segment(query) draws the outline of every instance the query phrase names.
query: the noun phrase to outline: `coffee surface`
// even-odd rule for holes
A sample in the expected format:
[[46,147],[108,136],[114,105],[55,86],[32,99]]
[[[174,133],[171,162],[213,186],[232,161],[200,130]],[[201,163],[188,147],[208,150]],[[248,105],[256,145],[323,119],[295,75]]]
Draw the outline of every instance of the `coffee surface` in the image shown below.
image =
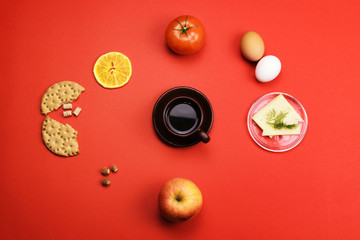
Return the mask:
[[179,103],[171,108],[168,113],[167,118],[169,126],[171,130],[178,134],[186,134],[192,132],[197,126],[200,120],[197,112],[194,108],[194,107],[187,103]]

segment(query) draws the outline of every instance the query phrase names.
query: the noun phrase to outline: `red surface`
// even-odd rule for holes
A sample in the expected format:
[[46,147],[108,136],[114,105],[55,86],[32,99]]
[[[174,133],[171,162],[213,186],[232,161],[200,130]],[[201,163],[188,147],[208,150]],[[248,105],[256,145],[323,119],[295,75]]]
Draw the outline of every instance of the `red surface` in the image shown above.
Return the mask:
[[[0,99],[2,104],[0,150],[0,236],[1,240],[16,239],[273,239],[332,239],[360,239],[360,163],[359,126],[359,81],[360,23],[358,15],[360,8],[358,1],[236,1],[135,1],[10,1],[2,1],[0,13],[1,35],[1,78]],[[190,86],[199,89],[209,98],[213,106],[215,118],[209,143],[181,149],[166,146],[157,138],[152,127],[151,117],[153,104],[166,89],[181,85]],[[286,153],[272,153],[261,149],[251,138],[246,127],[246,115],[251,105],[258,97],[273,91],[286,92],[298,99],[306,109],[309,119],[308,133],[298,147]],[[79,118],[62,119],[60,110],[49,116],[71,125],[79,132],[80,156],[70,158],[57,157],[46,149],[41,138],[41,125],[44,118],[40,113],[40,99],[50,84],[65,80],[76,81],[87,89],[73,105],[84,108]],[[157,195],[163,183],[172,177],[183,177],[194,181],[202,191],[204,199],[203,210],[197,218],[182,224],[170,224],[160,218],[157,209]],[[164,40],[164,29],[173,18],[185,14],[194,15],[203,22],[207,32],[205,47],[196,55],[184,57],[175,55],[167,49]],[[254,76],[255,66],[242,58],[239,49],[241,36],[250,29],[260,33],[265,43],[266,53],[276,55],[282,62],[283,70],[273,82],[263,84],[256,82]],[[133,63],[133,75],[129,83],[121,89],[106,90],[95,82],[92,72],[93,65],[99,56],[110,51],[118,51],[127,55]],[[110,176],[112,184],[108,189],[101,186],[101,168],[112,164],[119,165],[119,172]]]

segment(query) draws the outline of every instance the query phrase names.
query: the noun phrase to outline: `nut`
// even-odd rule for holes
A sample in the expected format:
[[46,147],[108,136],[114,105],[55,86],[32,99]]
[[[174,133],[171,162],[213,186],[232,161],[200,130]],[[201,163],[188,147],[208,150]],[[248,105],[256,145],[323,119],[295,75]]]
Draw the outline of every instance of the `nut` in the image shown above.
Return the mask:
[[102,185],[105,187],[109,186],[110,184],[110,179],[108,178],[104,178],[102,181]]
[[118,167],[114,164],[113,166],[112,164],[110,168],[113,173],[116,173],[118,171]]
[[108,167],[104,167],[101,171],[101,174],[104,176],[108,176],[110,173],[110,169]]

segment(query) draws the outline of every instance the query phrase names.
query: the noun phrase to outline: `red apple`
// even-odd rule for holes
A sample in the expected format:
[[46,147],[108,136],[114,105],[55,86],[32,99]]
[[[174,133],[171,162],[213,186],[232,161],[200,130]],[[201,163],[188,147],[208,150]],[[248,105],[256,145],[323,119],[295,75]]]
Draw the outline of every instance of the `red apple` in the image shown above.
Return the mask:
[[173,178],[165,183],[160,192],[158,198],[158,204],[161,215],[166,219],[170,221],[176,222],[185,221],[189,220],[195,217],[200,211],[202,207],[203,200],[201,192],[197,186],[191,181],[187,179],[179,178]]

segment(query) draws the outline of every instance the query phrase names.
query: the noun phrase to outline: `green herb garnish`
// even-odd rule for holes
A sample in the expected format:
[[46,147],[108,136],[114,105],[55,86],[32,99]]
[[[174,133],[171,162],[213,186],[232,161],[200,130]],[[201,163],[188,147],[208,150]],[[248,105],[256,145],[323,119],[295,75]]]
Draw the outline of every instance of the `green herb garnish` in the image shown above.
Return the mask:
[[285,117],[287,116],[288,112],[283,112],[281,111],[277,114],[274,108],[268,113],[266,115],[267,123],[275,129],[282,129],[284,128],[289,129],[293,129],[297,127],[299,125],[297,124],[286,124],[284,121]]

